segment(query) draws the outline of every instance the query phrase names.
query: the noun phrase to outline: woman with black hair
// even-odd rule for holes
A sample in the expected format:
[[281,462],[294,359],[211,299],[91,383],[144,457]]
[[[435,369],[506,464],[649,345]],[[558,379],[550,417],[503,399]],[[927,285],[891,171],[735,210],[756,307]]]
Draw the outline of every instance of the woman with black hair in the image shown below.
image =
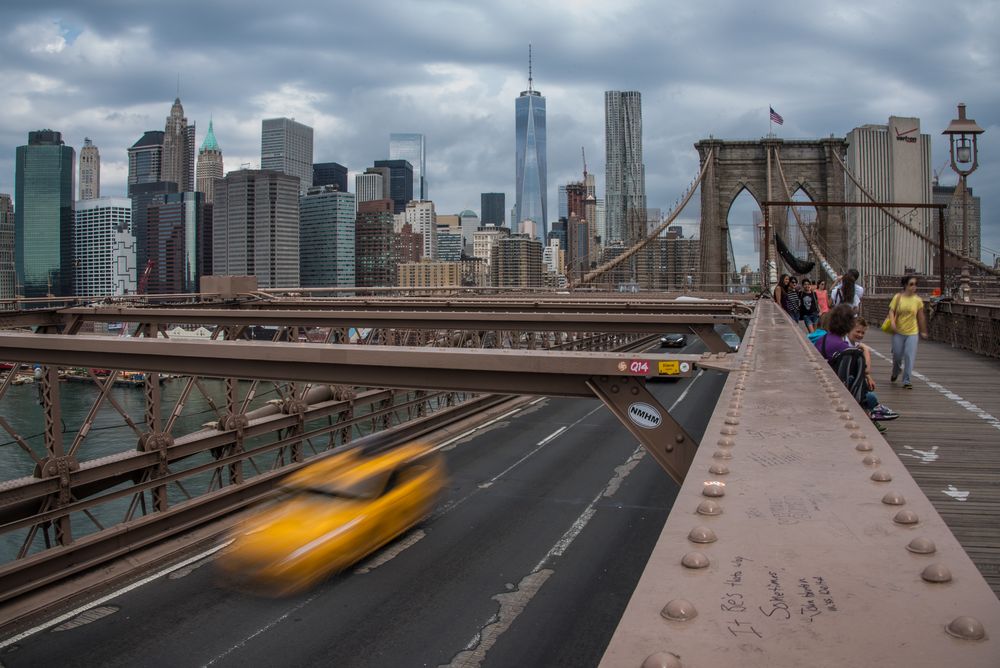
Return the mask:
[[787,310],[787,293],[790,275],[782,273],[774,289],[773,297],[775,302],[784,310]]
[[889,308],[889,317],[893,333],[892,346],[892,366],[891,381],[895,383],[901,370],[903,372],[903,389],[912,389],[911,375],[915,362],[918,336],[927,339],[927,326],[923,302],[917,294],[917,276],[908,275],[902,278],[902,291],[892,298]]
[[864,290],[861,286],[855,285],[860,276],[859,272],[855,269],[850,269],[843,275],[839,285],[835,287],[831,297],[832,305],[847,304],[853,308],[855,313],[859,312],[860,308],[861,300]]

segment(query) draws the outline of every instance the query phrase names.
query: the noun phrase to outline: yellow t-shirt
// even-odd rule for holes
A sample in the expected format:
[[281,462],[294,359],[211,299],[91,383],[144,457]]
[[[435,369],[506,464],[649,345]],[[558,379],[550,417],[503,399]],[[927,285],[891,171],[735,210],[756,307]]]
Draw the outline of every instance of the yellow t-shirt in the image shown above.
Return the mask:
[[890,304],[890,310],[894,310],[896,314],[896,333],[903,335],[915,335],[919,333],[917,317],[917,313],[923,309],[923,301],[918,295],[908,296],[897,294]]

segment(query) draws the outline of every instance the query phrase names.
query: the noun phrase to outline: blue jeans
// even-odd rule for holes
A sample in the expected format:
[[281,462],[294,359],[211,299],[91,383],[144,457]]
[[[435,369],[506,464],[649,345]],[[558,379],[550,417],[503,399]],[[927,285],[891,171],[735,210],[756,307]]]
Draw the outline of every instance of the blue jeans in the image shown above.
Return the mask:
[[892,377],[897,377],[901,369],[903,373],[902,381],[905,385],[911,383],[911,375],[915,362],[918,339],[918,335],[903,335],[897,333],[893,335],[892,344]]

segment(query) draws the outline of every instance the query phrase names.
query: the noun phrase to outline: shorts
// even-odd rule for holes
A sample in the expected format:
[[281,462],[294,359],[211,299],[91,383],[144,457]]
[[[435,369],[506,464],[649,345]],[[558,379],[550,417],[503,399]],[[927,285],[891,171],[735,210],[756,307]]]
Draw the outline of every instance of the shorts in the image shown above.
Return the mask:
[[819,316],[815,315],[803,315],[802,318],[806,325],[817,325],[819,320]]

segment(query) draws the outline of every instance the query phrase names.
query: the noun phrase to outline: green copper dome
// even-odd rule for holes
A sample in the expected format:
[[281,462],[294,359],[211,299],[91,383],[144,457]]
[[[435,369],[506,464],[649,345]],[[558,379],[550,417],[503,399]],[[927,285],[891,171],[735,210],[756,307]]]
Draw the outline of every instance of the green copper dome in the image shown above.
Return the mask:
[[214,151],[221,151],[214,133],[212,120],[210,120],[208,130],[200,150],[205,151],[213,150]]

